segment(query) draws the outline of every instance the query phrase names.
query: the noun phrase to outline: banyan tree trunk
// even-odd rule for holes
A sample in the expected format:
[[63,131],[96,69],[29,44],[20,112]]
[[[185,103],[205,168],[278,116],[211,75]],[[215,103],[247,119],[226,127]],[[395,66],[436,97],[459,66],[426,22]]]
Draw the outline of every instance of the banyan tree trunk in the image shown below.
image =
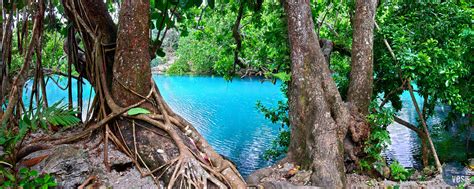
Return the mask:
[[[192,125],[171,110],[161,96],[152,78],[150,66],[149,1],[133,0],[123,0],[119,15],[118,30],[107,11],[104,1],[88,0],[62,0],[69,20],[73,22],[83,41],[85,49],[85,63],[80,65],[78,58],[74,59],[77,70],[93,85],[96,95],[94,106],[94,117],[97,121],[87,127],[85,131],[73,137],[61,142],[69,142],[79,139],[94,130],[100,129],[105,132],[104,136],[105,148],[110,140],[131,158],[143,176],[151,176],[157,184],[170,188],[245,188],[245,182],[233,164],[226,160],[216,153]],[[126,111],[138,107],[146,109],[151,113],[144,113],[136,115],[129,115]],[[104,163],[108,165],[107,154],[104,154]],[[69,43],[67,49],[73,49],[70,45],[78,45]]]

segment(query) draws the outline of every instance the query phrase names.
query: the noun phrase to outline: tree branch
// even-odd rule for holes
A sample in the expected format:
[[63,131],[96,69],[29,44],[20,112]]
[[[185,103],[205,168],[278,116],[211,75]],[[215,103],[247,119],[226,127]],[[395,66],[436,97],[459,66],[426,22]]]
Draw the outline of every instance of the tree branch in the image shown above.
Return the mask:
[[426,122],[422,113],[417,103],[416,99],[414,95],[413,89],[411,85],[410,80],[408,80],[408,87],[413,104],[422,124],[423,127],[427,138],[431,148],[435,161],[436,166],[439,172],[442,173],[442,168],[435,148],[429,133]]
[[240,30],[240,25],[243,15],[244,8],[244,3],[245,2],[241,1],[239,7],[238,14],[232,29],[233,36],[236,44],[236,48],[234,51],[234,60],[233,71],[235,74],[236,65],[237,65],[242,68],[245,68],[245,65],[240,61],[239,57],[239,53],[241,49],[242,44],[242,40]]
[[422,136],[424,134],[422,130],[418,128],[414,125],[402,119],[397,116],[394,116],[394,121],[399,124],[404,126],[412,130],[418,134],[420,136]]

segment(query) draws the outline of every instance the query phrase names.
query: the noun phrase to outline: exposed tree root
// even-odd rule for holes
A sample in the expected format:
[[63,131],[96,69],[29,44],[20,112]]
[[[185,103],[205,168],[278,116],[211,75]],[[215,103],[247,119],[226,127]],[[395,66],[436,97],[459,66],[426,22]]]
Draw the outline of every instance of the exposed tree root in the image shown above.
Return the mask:
[[[154,101],[161,105],[162,110],[162,114],[155,113],[130,116],[124,112],[129,109],[143,103],[144,100],[127,108],[116,109],[112,108],[112,113],[97,123],[82,132],[64,140],[61,140],[56,143],[68,143],[82,138],[101,127],[105,127],[104,141],[106,147],[109,139],[115,143],[117,147],[127,154],[133,161],[143,176],[152,176],[157,183],[167,185],[168,188],[201,188],[210,187],[225,188],[229,187],[236,188],[240,188],[245,187],[245,184],[234,166],[229,161],[225,160],[212,150],[203,137],[188,123],[183,119],[172,112],[162,99],[155,87],[151,93],[155,97]],[[140,121],[165,132],[167,135],[162,135],[156,134],[156,137],[169,137],[175,144],[179,152],[178,156],[159,166],[150,165],[142,156],[137,145],[137,126],[136,122]],[[133,145],[127,145],[132,142],[126,142],[120,127],[116,127],[118,132],[112,132],[109,125],[114,125],[113,121],[122,122],[116,119],[124,119],[132,122],[132,131]],[[104,151],[105,164],[108,165],[107,154],[107,150]],[[171,174],[171,177],[163,179],[164,174]],[[157,149],[159,154],[162,150],[164,149]],[[167,156],[173,156],[171,153]]]
[[[104,164],[109,167],[107,148],[109,141],[113,142],[120,150],[130,157],[142,175],[152,177],[158,186],[163,186],[167,188],[246,188],[245,182],[233,164],[223,158],[211,148],[207,142],[189,122],[173,112],[163,99],[152,78],[150,91],[146,94],[136,91],[119,76],[111,73],[111,65],[116,63],[113,59],[116,43],[105,44],[115,40],[114,27],[108,27],[103,22],[112,24],[111,19],[107,19],[107,15],[103,15],[94,20],[89,18],[87,14],[104,14],[100,11],[96,12],[90,6],[103,10],[103,4],[90,1],[64,0],[63,4],[68,15],[81,35],[85,48],[85,59],[87,63],[79,70],[85,70],[83,74],[93,87],[96,95],[92,103],[92,109],[88,113],[87,118],[95,118],[91,120],[86,120],[86,129],[81,132],[67,138],[56,140],[54,144],[69,143],[77,141],[98,132],[102,134],[104,146]],[[138,101],[132,100],[128,103],[121,102],[117,90],[133,95]],[[149,110],[150,114],[128,115],[127,111],[136,107],[140,107]],[[76,44],[70,43],[68,49],[73,49]],[[119,49],[117,53],[126,52]]]
[[[100,110],[98,114],[103,116],[101,120],[91,125],[81,132],[65,139],[55,141],[56,144],[73,142],[88,136],[95,131],[102,129],[104,136],[103,141],[106,148],[109,140],[113,142],[118,148],[130,157],[143,176],[151,176],[157,184],[167,186],[167,188],[244,188],[245,183],[233,164],[224,159],[212,149],[202,136],[197,131],[193,126],[181,117],[173,112],[163,99],[154,83],[152,89],[149,94],[140,101],[134,104],[124,108],[117,105],[112,98],[105,83],[105,78],[99,78],[100,87],[96,87],[99,101],[96,106]],[[143,133],[153,133],[152,137],[156,137],[171,140],[178,152],[178,155],[174,154],[172,150],[160,149],[148,150],[156,144],[143,143]],[[128,109],[140,106],[153,108],[152,113],[132,116],[127,114]],[[104,162],[107,168],[109,166],[107,154],[107,149],[104,150]],[[156,156],[162,160],[161,163],[158,161],[153,162]],[[99,72],[101,71],[101,66],[96,66]],[[110,113],[106,114],[104,111],[109,109]],[[123,130],[130,130],[131,127],[131,132],[126,132]],[[150,154],[153,150],[156,154]],[[149,145],[147,148],[142,145]],[[97,57],[102,57],[99,53]]]

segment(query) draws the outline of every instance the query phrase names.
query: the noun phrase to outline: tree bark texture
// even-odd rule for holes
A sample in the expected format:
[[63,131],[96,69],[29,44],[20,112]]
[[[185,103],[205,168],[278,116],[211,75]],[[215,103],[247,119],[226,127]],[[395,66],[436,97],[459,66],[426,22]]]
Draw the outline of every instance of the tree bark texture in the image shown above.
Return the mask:
[[356,0],[355,5],[355,15],[353,27],[353,37],[351,63],[350,82],[347,97],[348,102],[356,106],[363,115],[367,115],[368,113],[371,100],[373,84],[373,38],[374,20],[376,5],[376,0]]
[[[141,100],[140,96],[147,96],[147,95],[151,89],[151,79],[150,54],[148,48],[150,43],[149,32],[149,2],[145,2],[141,0],[124,0],[122,3],[119,19],[119,23],[115,59],[113,67],[113,79],[112,90],[113,98],[117,103],[119,105],[123,107],[136,103]],[[140,95],[138,95],[129,91],[134,91]]]
[[314,29],[314,24],[311,13],[310,2],[307,0],[289,0],[284,2],[284,8],[287,15],[289,41],[291,52],[291,79],[289,87],[289,111],[291,130],[291,140],[288,155],[289,160],[298,163],[304,168],[311,168],[313,172],[311,178],[312,184],[325,187],[334,188],[342,188],[345,184],[345,169],[343,160],[344,152],[342,140],[347,132],[347,124],[349,117],[349,113],[341,98],[334,81],[333,80],[327,63],[319,45],[319,41]]

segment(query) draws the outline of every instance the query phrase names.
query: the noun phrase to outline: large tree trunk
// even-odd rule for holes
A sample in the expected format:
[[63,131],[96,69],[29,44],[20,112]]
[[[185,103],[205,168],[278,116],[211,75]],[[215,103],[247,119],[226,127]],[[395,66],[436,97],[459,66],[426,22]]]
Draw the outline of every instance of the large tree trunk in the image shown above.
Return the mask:
[[[366,145],[365,143],[370,135],[370,126],[367,122],[366,117],[369,112],[369,106],[372,100],[373,70],[373,33],[376,4],[376,0],[357,0],[355,3],[355,17],[353,21],[353,36],[351,58],[351,64],[350,81],[347,96],[347,101],[349,105],[351,116],[348,133],[344,141],[347,158],[346,164],[348,167],[355,168],[359,166],[359,159],[360,159],[366,156],[364,149]],[[351,166],[352,163],[356,166]],[[350,168],[348,171],[352,171]]]
[[[122,4],[119,19],[119,23],[115,59],[113,67],[113,79],[112,90],[113,98],[120,106],[125,107],[138,102],[142,99],[139,95],[143,96],[147,96],[152,87],[151,79],[150,54],[148,48],[150,43],[149,32],[149,1],[129,0],[124,0]],[[131,91],[138,93],[136,94],[132,93]]]
[[285,11],[287,15],[289,42],[291,51],[291,81],[289,87],[289,112],[291,129],[291,142],[289,148],[288,156],[289,160],[298,163],[304,168],[311,168],[313,172],[311,178],[312,184],[332,188],[342,188],[345,184],[345,169],[343,160],[344,152],[342,139],[343,139],[347,130],[347,124],[349,117],[348,111],[342,100],[334,82],[324,56],[320,48],[318,38],[314,30],[314,25],[311,13],[310,2],[305,0],[287,0],[284,5]]
[[348,102],[359,108],[359,110],[363,115],[367,115],[368,113],[371,100],[373,84],[373,38],[374,20],[376,5],[376,0],[356,0],[356,7],[353,28],[353,35],[351,63],[350,82],[347,97]]

